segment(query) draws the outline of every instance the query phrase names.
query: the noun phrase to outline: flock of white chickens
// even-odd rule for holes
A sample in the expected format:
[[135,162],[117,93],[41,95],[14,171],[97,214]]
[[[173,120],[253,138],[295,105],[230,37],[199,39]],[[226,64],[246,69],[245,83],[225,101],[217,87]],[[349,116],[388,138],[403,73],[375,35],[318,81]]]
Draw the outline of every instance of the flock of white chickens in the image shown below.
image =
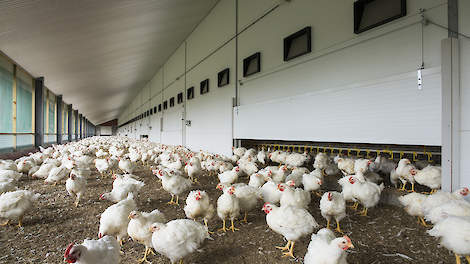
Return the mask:
[[[367,216],[368,210],[378,204],[384,187],[383,176],[390,177],[390,182],[396,186],[400,180],[405,191],[407,183],[411,184],[411,193],[399,198],[408,214],[419,217],[417,222],[428,227],[427,220],[435,226],[427,232],[430,236],[440,237],[442,245],[455,253],[457,264],[464,255],[470,263],[470,205],[464,198],[470,193],[466,187],[452,193],[440,191],[441,172],[438,166],[429,166],[419,169],[404,158],[397,163],[379,156],[373,160],[337,156],[333,158],[324,153],[319,153],[313,158],[307,153],[301,153],[235,148],[231,157],[227,157],[202,151],[194,152],[180,146],[170,146],[120,137],[93,137],[76,142],[50,147],[13,161],[0,159],[0,218],[6,221],[2,226],[16,220],[21,228],[24,215],[33,208],[35,201],[41,197],[30,190],[18,190],[17,182],[26,175],[34,179],[42,179],[47,184],[65,183],[66,192],[75,199],[74,205],[78,207],[87,187],[87,180],[95,169],[104,177],[113,177],[112,191],[104,193],[99,198],[114,203],[101,213],[97,240],[86,239],[79,245],[72,243],[65,250],[64,261],[68,263],[92,264],[103,263],[120,263],[122,242],[128,237],[145,247],[144,256],[138,262],[148,262],[147,257],[156,252],[170,259],[171,263],[183,262],[185,257],[202,248],[206,239],[212,239],[208,222],[217,214],[222,226],[217,232],[238,231],[235,220],[248,221],[248,213],[265,211],[267,224],[271,230],[283,236],[287,242],[286,246],[278,247],[286,257],[294,257],[294,245],[301,237],[312,235],[304,260],[308,264],[347,264],[347,249],[355,247],[347,235],[337,237],[330,228],[331,220],[335,222],[337,233],[342,233],[340,223],[346,216],[346,202],[352,202],[355,210],[361,205],[360,215]],[[161,183],[163,189],[171,195],[170,204],[180,205],[181,194],[189,192],[185,200],[184,211],[187,218],[168,221],[167,217],[157,209],[150,212],[138,211],[136,200],[144,182],[134,173],[142,169],[151,171]],[[200,177],[218,177],[217,189],[223,191],[214,205],[207,192],[196,188]],[[319,196],[321,214],[327,222],[327,227],[319,230],[320,226],[308,210],[312,197]],[[322,189],[325,177],[344,174],[338,181],[342,192]],[[430,195],[414,192],[415,183],[429,187]],[[313,163],[313,170],[306,169]],[[279,165],[267,166],[274,163]]]

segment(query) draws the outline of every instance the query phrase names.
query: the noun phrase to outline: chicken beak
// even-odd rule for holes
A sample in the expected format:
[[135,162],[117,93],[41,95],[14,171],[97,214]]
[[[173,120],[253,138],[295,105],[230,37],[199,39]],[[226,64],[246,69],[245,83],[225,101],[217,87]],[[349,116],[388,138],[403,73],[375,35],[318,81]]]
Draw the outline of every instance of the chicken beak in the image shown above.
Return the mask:
[[349,243],[348,247],[354,249],[355,248],[353,244],[351,243]]

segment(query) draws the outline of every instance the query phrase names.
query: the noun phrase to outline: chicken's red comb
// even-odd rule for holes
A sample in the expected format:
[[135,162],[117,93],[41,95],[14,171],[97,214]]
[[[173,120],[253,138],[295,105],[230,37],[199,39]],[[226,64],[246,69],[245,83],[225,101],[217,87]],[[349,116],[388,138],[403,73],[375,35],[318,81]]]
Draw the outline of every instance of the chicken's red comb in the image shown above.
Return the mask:
[[67,258],[70,252],[70,251],[74,245],[73,241],[72,243],[71,243],[68,245],[64,254],[64,258]]

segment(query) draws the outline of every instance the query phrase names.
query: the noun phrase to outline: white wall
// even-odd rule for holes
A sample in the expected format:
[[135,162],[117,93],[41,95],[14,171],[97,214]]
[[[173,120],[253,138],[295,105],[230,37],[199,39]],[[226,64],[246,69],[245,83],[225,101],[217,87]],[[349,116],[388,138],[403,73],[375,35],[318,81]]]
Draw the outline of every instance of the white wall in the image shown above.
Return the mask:
[[[470,39],[462,37],[460,37],[460,90],[461,100],[460,104],[461,110],[460,138],[461,144],[460,150],[461,154],[460,159],[460,177],[461,175],[460,184],[462,186],[470,186],[470,74]],[[459,14],[459,31],[467,36],[470,36],[470,1],[465,0],[461,0],[458,2]]]
[[[408,16],[358,35],[353,33],[353,1],[299,0],[284,3],[238,36],[238,50],[234,39],[236,26],[241,31],[279,2],[270,0],[238,0],[238,26],[236,22],[236,1],[221,0],[212,11],[174,53],[120,116],[120,124],[174,96],[175,107],[150,116],[147,121],[149,125],[133,134],[137,139],[140,133],[149,134],[151,140],[167,144],[183,144],[195,150],[203,149],[228,154],[234,138],[301,140],[344,142],[441,145],[441,78],[440,74],[441,58],[441,39],[447,38],[447,31],[431,25],[422,27],[418,13],[419,8],[427,9],[426,16],[441,25],[447,25],[447,7],[444,0],[408,0]],[[283,38],[306,26],[312,26],[312,53],[287,62],[283,62]],[[242,77],[242,58],[261,51],[261,73],[247,78]],[[176,95],[195,85],[195,99],[185,102],[184,106],[176,104]],[[230,85],[220,88],[216,87],[218,71],[230,67]],[[417,90],[416,70],[421,63],[421,52],[425,63],[423,90]],[[206,78],[210,78],[210,92],[205,95],[199,95],[199,83]],[[236,96],[236,83],[239,79],[244,84],[238,86],[239,106],[232,110],[232,98]],[[192,121],[191,127],[183,126],[182,117]],[[119,129],[123,131],[137,124],[131,124]],[[235,74],[236,62],[240,70]],[[160,129],[161,118],[163,125]]]

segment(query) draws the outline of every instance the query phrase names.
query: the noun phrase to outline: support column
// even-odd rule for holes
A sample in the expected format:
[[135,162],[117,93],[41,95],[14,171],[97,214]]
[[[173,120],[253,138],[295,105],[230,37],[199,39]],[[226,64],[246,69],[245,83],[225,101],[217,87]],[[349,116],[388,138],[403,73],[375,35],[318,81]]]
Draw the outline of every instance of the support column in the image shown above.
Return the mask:
[[72,142],[72,138],[73,134],[72,127],[73,120],[72,115],[72,106],[71,104],[67,106],[68,115],[68,121],[67,119],[68,125],[68,141],[71,142]]
[[34,118],[35,122],[34,128],[35,126],[35,147],[38,148],[38,147],[43,145],[44,141],[44,117],[43,104],[44,82],[44,77],[39,77],[34,80],[35,90],[35,114]]
[[57,144],[61,144],[62,142],[62,134],[63,120],[62,116],[63,106],[63,102],[62,95],[58,95],[56,98],[56,106],[57,104],[56,115],[57,125],[56,129],[57,131],[56,138]]
[[457,38],[448,38],[442,40],[441,45],[442,50],[441,54],[442,90],[442,174],[442,189],[448,191],[453,191],[460,188],[460,96],[459,42]]
[[78,136],[78,122],[79,124],[78,119],[79,117],[78,110],[74,110],[75,122],[74,137],[74,141],[78,141],[79,137]]
[[83,117],[82,114],[79,114],[79,133],[78,138],[81,139],[83,138],[82,127],[82,121]]

